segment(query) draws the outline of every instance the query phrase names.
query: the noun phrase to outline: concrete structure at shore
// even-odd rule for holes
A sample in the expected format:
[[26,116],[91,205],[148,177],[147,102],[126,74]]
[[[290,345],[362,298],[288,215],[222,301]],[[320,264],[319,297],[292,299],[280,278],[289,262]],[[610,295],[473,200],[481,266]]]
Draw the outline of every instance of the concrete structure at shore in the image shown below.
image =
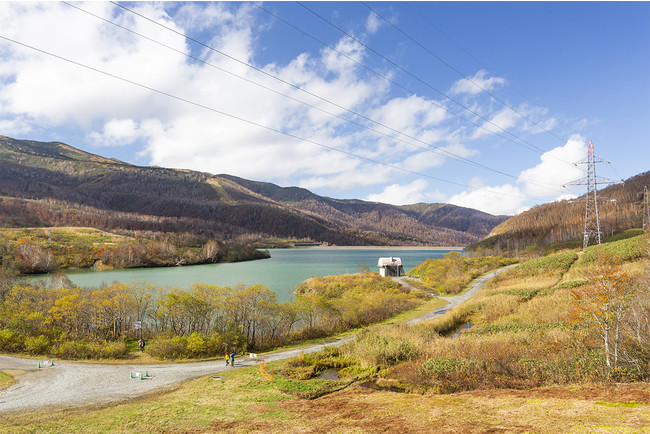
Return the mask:
[[379,258],[378,262],[379,272],[382,277],[396,276],[400,276],[405,275],[401,260],[400,258],[391,257],[389,258]]

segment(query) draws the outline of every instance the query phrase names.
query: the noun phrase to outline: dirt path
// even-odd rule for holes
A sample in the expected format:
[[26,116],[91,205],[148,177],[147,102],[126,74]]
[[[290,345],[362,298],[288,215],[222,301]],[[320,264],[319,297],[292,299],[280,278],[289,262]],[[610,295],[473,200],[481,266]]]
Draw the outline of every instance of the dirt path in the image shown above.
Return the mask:
[[[54,360],[52,367],[43,359],[39,370],[39,360],[0,356],[0,370],[10,371],[15,377],[17,383],[6,389],[0,391],[0,412],[28,410],[46,407],[75,407],[124,401],[175,386],[182,381],[211,374],[218,374],[234,368],[226,367],[223,360],[205,362],[140,365],[87,364]],[[449,302],[445,307],[408,321],[411,325],[434,318],[471,298],[486,282],[505,269],[500,269],[479,278],[466,293],[455,297],[444,297]],[[316,352],[328,346],[338,346],[350,341],[355,337],[333,339],[326,343],[268,354],[268,362],[294,357],[302,353]],[[256,365],[257,360],[241,357],[236,360],[235,368]],[[134,372],[149,376],[131,378]]]

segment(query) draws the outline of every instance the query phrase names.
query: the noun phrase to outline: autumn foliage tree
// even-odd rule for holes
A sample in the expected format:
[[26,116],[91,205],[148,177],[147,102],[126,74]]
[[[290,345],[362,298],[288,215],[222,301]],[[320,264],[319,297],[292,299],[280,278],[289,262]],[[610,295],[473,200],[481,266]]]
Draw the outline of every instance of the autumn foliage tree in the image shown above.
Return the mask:
[[51,252],[44,249],[37,245],[30,243],[22,243],[18,245],[15,261],[19,270],[24,273],[47,273],[57,268],[57,265]]
[[[162,358],[197,357],[213,357],[227,350],[261,350],[309,337],[319,336],[382,320],[421,302],[421,298],[389,279],[381,278],[377,272],[315,279],[303,285],[293,301],[278,302],[276,294],[264,285],[237,284],[229,288],[201,283],[193,284],[189,289],[156,287],[146,282],[115,283],[97,288],[77,288],[67,279],[55,276],[47,284],[44,280],[31,285],[15,285],[10,278],[4,283],[0,278],[0,351],[23,352],[73,358],[123,357],[128,351],[125,341],[143,336],[153,341],[146,347],[150,355]],[[134,329],[135,322],[140,322],[142,327],[139,332]]]
[[595,267],[587,272],[588,285],[572,290],[573,301],[572,322],[576,324],[584,325],[592,329],[597,335],[604,351],[605,362],[608,367],[618,367],[622,340],[624,320],[631,311],[631,306],[635,296],[635,288],[628,274],[623,270],[619,261],[608,255],[601,255]]

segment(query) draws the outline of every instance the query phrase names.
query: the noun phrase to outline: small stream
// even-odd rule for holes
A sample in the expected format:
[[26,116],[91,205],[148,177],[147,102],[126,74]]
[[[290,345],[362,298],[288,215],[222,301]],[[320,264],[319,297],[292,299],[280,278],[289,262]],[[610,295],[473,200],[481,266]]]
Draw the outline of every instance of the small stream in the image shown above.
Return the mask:
[[470,322],[468,322],[453,331],[445,335],[451,339],[453,339],[461,336],[461,332],[464,330],[471,328],[474,324]]

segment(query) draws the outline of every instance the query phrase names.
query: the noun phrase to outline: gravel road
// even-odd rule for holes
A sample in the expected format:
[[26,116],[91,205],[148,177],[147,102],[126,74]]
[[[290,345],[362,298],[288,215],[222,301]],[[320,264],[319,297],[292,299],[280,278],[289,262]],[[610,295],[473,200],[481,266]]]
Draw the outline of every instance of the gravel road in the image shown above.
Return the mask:
[[[0,356],[0,370],[9,371],[15,378],[17,383],[6,389],[0,391],[0,412],[28,410],[46,407],[79,407],[94,404],[104,404],[120,402],[172,387],[186,380],[212,374],[216,375],[234,368],[226,366],[224,360],[204,362],[140,365],[92,364],[54,360],[53,367],[43,359],[38,368],[39,360]],[[502,268],[479,278],[468,291],[459,296],[443,298],[449,302],[445,307],[408,321],[411,325],[434,318],[468,300],[490,279],[506,268]],[[294,357],[302,353],[316,352],[328,346],[338,346],[350,341],[355,337],[339,338],[326,343],[268,354],[268,362]],[[256,365],[256,359],[241,357],[236,360],[235,368]],[[131,378],[134,372],[143,374],[144,380],[136,376]],[[263,355],[263,360],[267,360],[267,355]],[[409,283],[399,278],[405,284]]]

